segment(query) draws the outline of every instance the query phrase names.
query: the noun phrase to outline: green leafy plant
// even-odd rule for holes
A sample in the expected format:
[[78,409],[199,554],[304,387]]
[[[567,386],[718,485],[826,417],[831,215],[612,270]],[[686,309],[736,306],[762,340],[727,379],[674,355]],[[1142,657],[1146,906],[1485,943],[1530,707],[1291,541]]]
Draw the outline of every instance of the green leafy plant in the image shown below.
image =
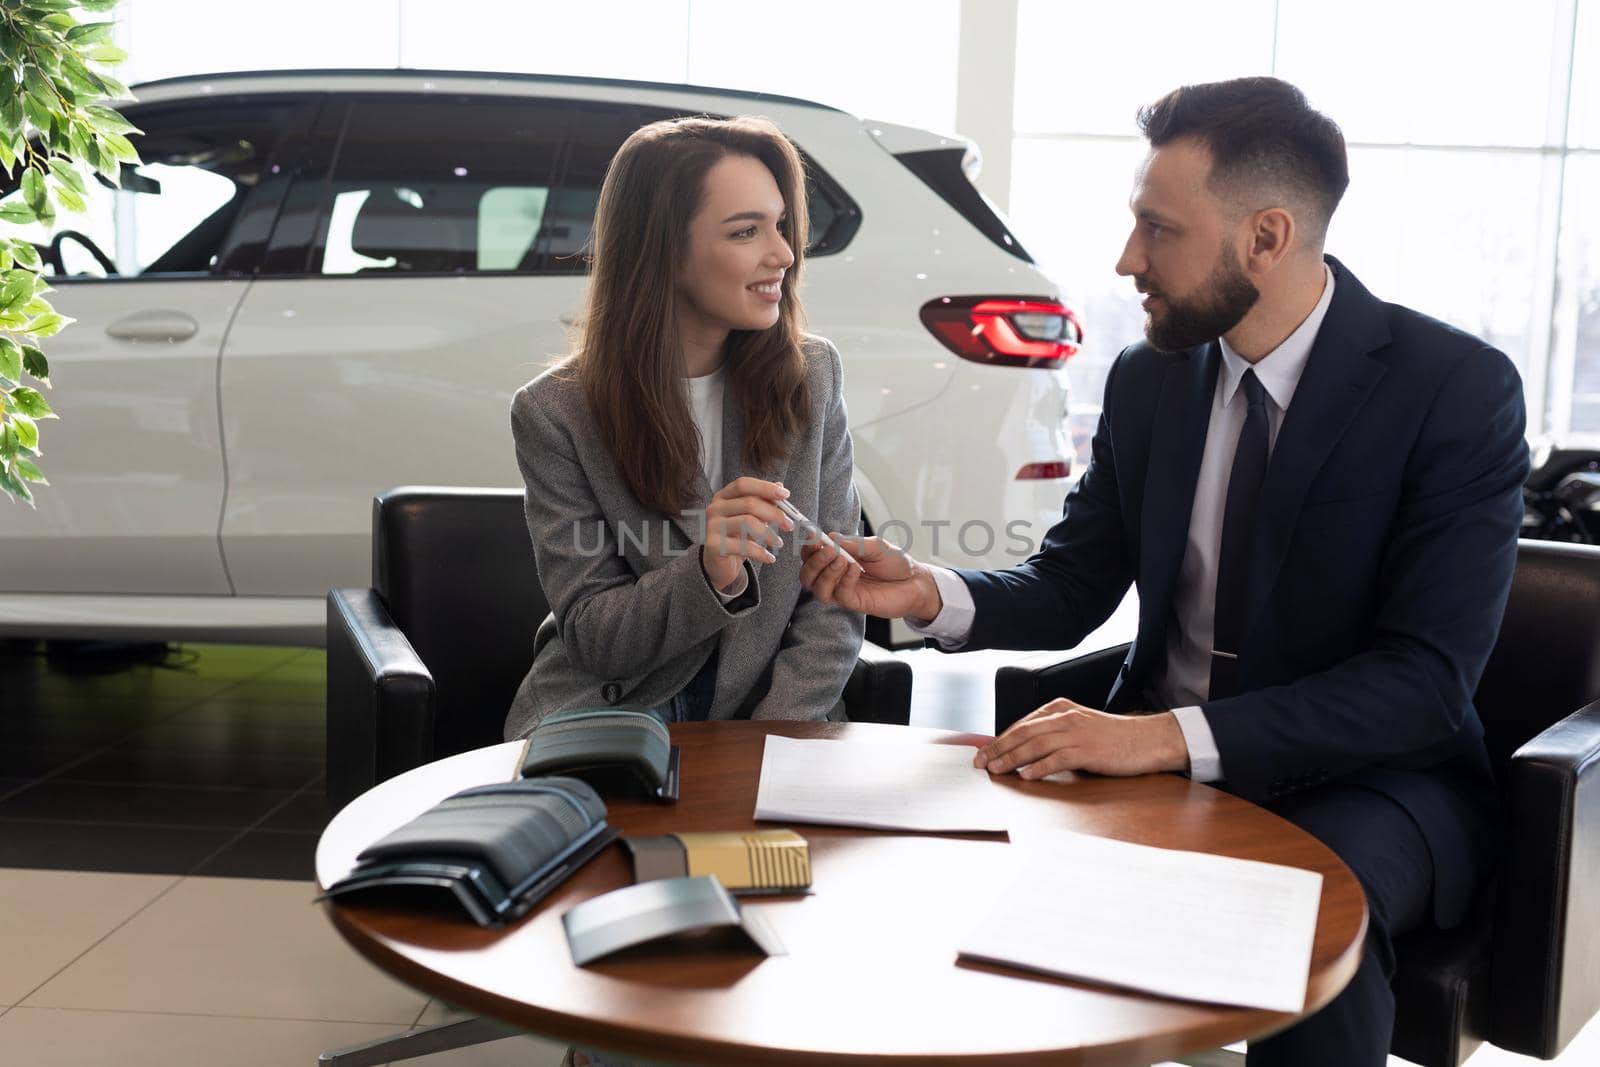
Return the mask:
[[15,500],[34,503],[30,483],[48,484],[37,461],[41,455],[39,421],[57,417],[39,390],[23,383],[29,379],[49,389],[49,364],[40,343],[74,321],[57,313],[45,296],[50,293],[38,248],[26,238],[6,236],[2,229],[55,222],[57,207],[75,213],[87,210],[88,179],[119,187],[122,165],[141,162],[127,135],[140,132],[106,102],[131,98],[126,87],[103,70],[127,58],[113,43],[111,21],[80,21],[75,11],[91,15],[109,13],[117,0],[0,0],[0,159],[11,194],[0,200],[0,489]]

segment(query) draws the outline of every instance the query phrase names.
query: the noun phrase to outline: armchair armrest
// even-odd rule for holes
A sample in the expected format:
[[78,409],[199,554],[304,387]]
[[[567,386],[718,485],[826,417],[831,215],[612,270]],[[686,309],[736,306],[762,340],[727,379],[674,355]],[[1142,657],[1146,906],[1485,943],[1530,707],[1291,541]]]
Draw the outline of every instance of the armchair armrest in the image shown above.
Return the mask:
[[912,673],[909,664],[889,651],[870,642],[863,642],[855,667],[842,693],[846,716],[849,721],[872,722],[900,725],[909,725]]
[[433,758],[435,682],[377,593],[369,588],[331,589],[327,597],[327,786],[329,810],[334,813],[373,785]]
[[1063,698],[1101,709],[1119,673],[1130,646],[1125,643],[1088,654],[1056,651],[1037,653],[1011,665],[1000,667],[995,675],[995,734],[999,735],[1024,716],[1053,699]]
[[1547,1059],[1556,1056],[1600,1007],[1600,959],[1593,944],[1600,925],[1600,701],[1595,701],[1537,735],[1512,756],[1506,783],[1509,846],[1501,865],[1501,889],[1494,941],[1492,1041],[1503,1048]]

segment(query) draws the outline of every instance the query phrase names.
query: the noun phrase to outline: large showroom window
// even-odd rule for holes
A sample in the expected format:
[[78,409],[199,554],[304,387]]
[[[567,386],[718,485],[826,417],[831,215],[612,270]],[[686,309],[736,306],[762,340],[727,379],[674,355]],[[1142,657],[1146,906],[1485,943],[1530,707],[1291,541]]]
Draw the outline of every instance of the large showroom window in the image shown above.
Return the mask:
[[1162,0],[1117,8],[1020,0],[1010,212],[1019,234],[1085,313],[1087,345],[1074,362],[1074,434],[1084,458],[1109,363],[1140,332],[1142,319],[1131,284],[1112,271],[1127,234],[1126,198],[1145,146],[1133,122],[1138,107],[1178,84],[1251,73],[1274,74],[1294,82],[1341,124],[1349,144],[1352,184],[1329,234],[1328,248],[1380,295],[1456,324],[1504,349],[1522,371],[1528,399],[1530,437],[1600,437],[1600,75],[1573,58],[1600,51],[1600,1],[1536,0],[1513,6],[1477,0],[1450,6],[1358,0],[1331,17],[1326,6],[1295,0],[1253,0],[1205,6]]
[[[753,4],[745,0],[655,0],[647,3],[489,4],[494,33],[464,32],[460,14],[444,5],[410,3],[400,6],[401,64],[412,67],[522,71],[636,79],[748,89],[815,100],[839,106],[866,117],[944,130],[952,129],[955,112],[954,72],[958,56],[957,0],[812,0],[800,8],[784,4]],[[627,23],[627,33],[615,32],[620,20]]]

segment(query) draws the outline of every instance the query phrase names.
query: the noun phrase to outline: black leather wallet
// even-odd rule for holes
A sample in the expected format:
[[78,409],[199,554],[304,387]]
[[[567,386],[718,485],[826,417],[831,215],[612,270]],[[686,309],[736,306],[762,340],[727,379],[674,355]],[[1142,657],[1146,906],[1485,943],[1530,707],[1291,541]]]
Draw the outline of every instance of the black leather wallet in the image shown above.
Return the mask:
[[526,778],[554,774],[576,777],[591,784],[601,795],[666,800],[678,799],[678,748],[671,744],[666,726],[651,713],[619,708],[595,708],[560,711],[542,719],[530,734],[524,749],[521,774]]
[[607,824],[605,804],[587,783],[571,778],[545,777],[477,787],[458,792],[362,851],[352,873],[329,888],[324,897],[346,898],[348,902],[440,904],[453,901],[479,926],[498,926],[520,917],[614,839],[619,832]]

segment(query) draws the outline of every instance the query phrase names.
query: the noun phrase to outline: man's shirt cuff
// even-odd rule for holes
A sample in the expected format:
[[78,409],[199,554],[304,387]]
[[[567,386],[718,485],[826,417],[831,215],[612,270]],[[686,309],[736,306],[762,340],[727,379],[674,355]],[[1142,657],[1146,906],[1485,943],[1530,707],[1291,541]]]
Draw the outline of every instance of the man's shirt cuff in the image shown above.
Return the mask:
[[943,606],[936,617],[924,625],[919,625],[907,618],[906,623],[915,632],[934,639],[943,651],[955,651],[964,645],[970,634],[975,616],[975,605],[970,591],[965,582],[952,570],[934,565],[930,569],[941,596]]
[[1204,783],[1220,780],[1222,776],[1220,757],[1211,729],[1200,706],[1189,706],[1171,710],[1183,734],[1188,752],[1190,768],[1189,773],[1191,780]]

